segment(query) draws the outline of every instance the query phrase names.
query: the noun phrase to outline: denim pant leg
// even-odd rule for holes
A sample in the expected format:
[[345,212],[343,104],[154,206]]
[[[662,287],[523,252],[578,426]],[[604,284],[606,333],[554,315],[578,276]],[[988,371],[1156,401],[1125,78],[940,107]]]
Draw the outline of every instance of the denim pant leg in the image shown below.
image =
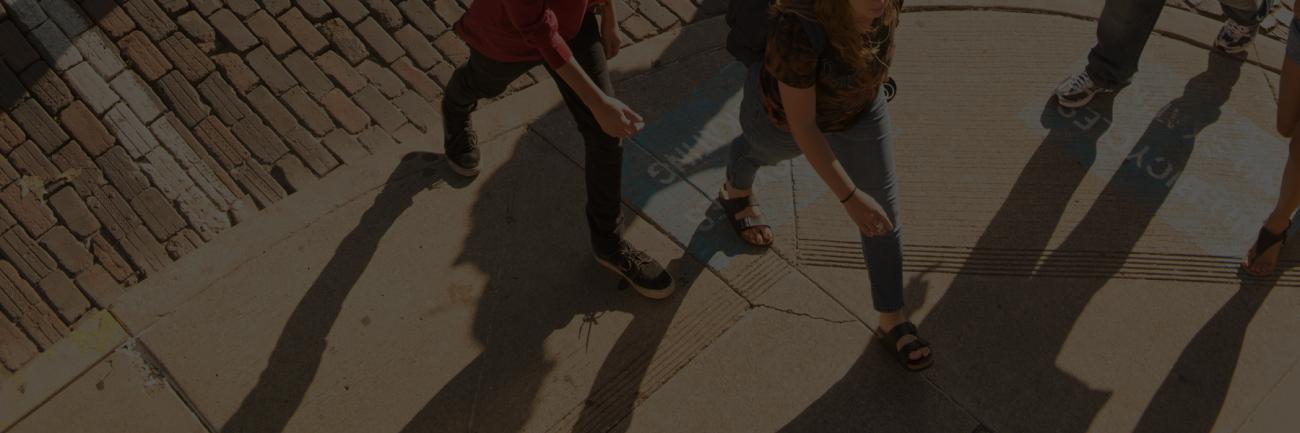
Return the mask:
[[795,141],[792,135],[777,128],[771,123],[763,106],[761,89],[758,85],[762,64],[751,65],[744,89],[739,116],[743,135],[732,142],[727,172],[727,179],[735,189],[752,189],[759,167],[772,165],[800,156],[802,152]]
[[864,113],[851,129],[826,135],[833,150],[842,166],[858,188],[873,198],[883,207],[895,230],[880,237],[861,236],[864,258],[868,267],[875,310],[882,312],[898,312],[904,305],[903,269],[899,191],[895,168],[893,127],[883,93],[871,111]]
[[1252,26],[1259,25],[1268,15],[1277,0],[1220,0],[1224,14],[1231,19],[1244,26]]
[[[581,99],[558,75],[555,70],[547,69],[557,84],[569,110],[576,122],[585,144],[585,184],[587,195],[586,213],[593,249],[599,253],[608,253],[617,250],[622,242],[622,194],[621,189],[623,154],[622,141],[605,133],[591,111]],[[614,90],[609,75],[603,45],[594,15],[588,14],[580,31],[568,44],[576,62],[599,88],[607,95],[614,96]]]
[[1099,84],[1109,87],[1121,87],[1130,83],[1132,77],[1136,74],[1141,56],[1152,32],[1165,6],[1165,0],[1107,0],[1098,23],[1097,36],[1097,44],[1092,50],[1089,56],[1088,73]]

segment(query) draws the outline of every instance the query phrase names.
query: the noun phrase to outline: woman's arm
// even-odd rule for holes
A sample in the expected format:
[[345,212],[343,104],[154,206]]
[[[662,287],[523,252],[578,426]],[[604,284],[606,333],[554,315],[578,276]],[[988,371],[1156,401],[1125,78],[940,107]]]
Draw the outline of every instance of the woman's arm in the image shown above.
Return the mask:
[[787,120],[792,134],[807,159],[837,198],[842,199],[851,193],[855,186],[834,154],[822,132],[816,122],[816,97],[815,88],[798,89],[780,82],[779,89]]
[[880,236],[892,231],[894,227],[882,207],[871,197],[858,189],[837,158],[816,122],[816,98],[815,87],[800,89],[780,83],[779,88],[788,124],[797,144],[814,169],[833,193],[845,205],[846,210],[862,232],[868,236]]
[[1290,138],[1294,136],[1295,132],[1300,125],[1300,65],[1288,57],[1284,62],[1279,93],[1277,120],[1278,133],[1285,137]]

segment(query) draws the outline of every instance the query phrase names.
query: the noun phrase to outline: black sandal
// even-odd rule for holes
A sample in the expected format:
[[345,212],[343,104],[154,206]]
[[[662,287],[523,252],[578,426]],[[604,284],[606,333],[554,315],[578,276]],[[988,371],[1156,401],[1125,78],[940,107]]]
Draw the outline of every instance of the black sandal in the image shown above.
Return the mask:
[[[1273,272],[1265,274],[1258,274],[1251,272],[1251,268],[1260,255],[1279,244],[1285,246],[1292,225],[1288,223],[1288,227],[1280,233],[1272,233],[1265,227],[1261,227],[1256,242],[1249,253],[1246,260],[1242,262],[1242,269],[1249,274],[1258,277],[1266,277]],[[1274,267],[1277,267],[1275,262]]]
[[725,185],[724,189],[719,192],[718,200],[737,235],[748,244],[758,247],[771,247],[772,241],[764,244],[752,242],[743,234],[747,231],[753,229],[772,228],[765,221],[764,217],[756,211],[754,216],[738,219],[737,217],[740,213],[751,207],[755,208],[759,207],[758,202],[754,199],[752,195],[746,197],[731,199],[725,198]]
[[[881,341],[900,363],[905,368],[913,372],[918,372],[929,368],[933,363],[933,352],[919,359],[912,360],[909,355],[931,346],[928,342],[920,337],[916,326],[910,322],[904,322],[896,326],[888,332],[881,331]],[[913,341],[898,349],[898,342],[909,335],[915,337]]]

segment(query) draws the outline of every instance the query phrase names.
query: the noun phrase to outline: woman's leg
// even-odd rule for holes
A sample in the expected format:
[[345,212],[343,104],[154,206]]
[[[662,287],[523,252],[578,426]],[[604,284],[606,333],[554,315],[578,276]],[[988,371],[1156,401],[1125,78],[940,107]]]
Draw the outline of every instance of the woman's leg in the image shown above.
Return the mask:
[[800,156],[802,154],[792,135],[777,128],[771,123],[763,106],[763,96],[759,81],[762,65],[756,64],[750,68],[744,89],[743,97],[739,114],[743,135],[732,143],[727,171],[727,178],[730,185],[736,189],[747,191],[752,189],[758,169]]
[[[839,161],[858,189],[869,195],[879,203],[894,226],[894,230],[884,235],[875,237],[861,236],[862,248],[869,273],[874,307],[880,314],[880,329],[886,333],[908,321],[903,311],[904,303],[901,232],[902,228],[898,181],[895,171],[895,160],[893,128],[883,92],[874,107],[863,115],[851,129],[831,134],[827,136]],[[906,355],[911,360],[918,361],[929,356],[932,351],[927,347],[922,347]],[[896,350],[900,350],[917,339],[916,335],[907,335],[897,341]]]
[[1277,119],[1277,128],[1280,135],[1290,138],[1292,137],[1300,120],[1300,20],[1292,20],[1290,27],[1290,34],[1286,50],[1286,58],[1284,59],[1280,85]]
[[[1277,120],[1279,133],[1284,136],[1290,138],[1289,155],[1285,166],[1278,200],[1265,223],[1265,229],[1272,233],[1280,234],[1289,228],[1292,216],[1300,206],[1300,141],[1296,138],[1300,130],[1300,34],[1292,33],[1287,50],[1287,57],[1284,61],[1279,98]],[[1247,260],[1251,272],[1258,275],[1272,273],[1280,254],[1281,246],[1277,245],[1262,251],[1249,251]],[[1300,25],[1293,20],[1292,31],[1300,31]]]
[[[750,68],[744,89],[742,102],[739,114],[743,135],[732,142],[727,170],[727,181],[724,189],[727,197],[732,199],[750,197],[759,167],[771,165],[800,156],[801,152],[791,135],[778,129],[771,123],[763,106],[762,93],[759,82],[762,65],[756,64]],[[751,243],[761,245],[771,244],[773,237],[769,228],[753,228],[741,234]],[[752,208],[737,215],[738,219],[757,215],[757,211]]]
[[903,307],[901,228],[898,185],[894,165],[894,138],[892,134],[892,125],[885,105],[881,102],[870,112],[864,113],[855,126],[846,131],[828,134],[828,138],[839,161],[858,189],[875,199],[885,211],[895,229],[883,236],[873,237],[862,236],[862,247],[869,270],[875,309],[882,313],[899,313]]

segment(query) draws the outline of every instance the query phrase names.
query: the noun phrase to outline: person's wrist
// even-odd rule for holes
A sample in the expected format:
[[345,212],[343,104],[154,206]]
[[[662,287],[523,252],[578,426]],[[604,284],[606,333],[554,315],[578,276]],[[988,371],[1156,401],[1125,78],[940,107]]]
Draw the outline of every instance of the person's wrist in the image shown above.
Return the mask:
[[855,196],[859,189],[855,186],[849,193],[840,198],[840,204],[846,204]]

